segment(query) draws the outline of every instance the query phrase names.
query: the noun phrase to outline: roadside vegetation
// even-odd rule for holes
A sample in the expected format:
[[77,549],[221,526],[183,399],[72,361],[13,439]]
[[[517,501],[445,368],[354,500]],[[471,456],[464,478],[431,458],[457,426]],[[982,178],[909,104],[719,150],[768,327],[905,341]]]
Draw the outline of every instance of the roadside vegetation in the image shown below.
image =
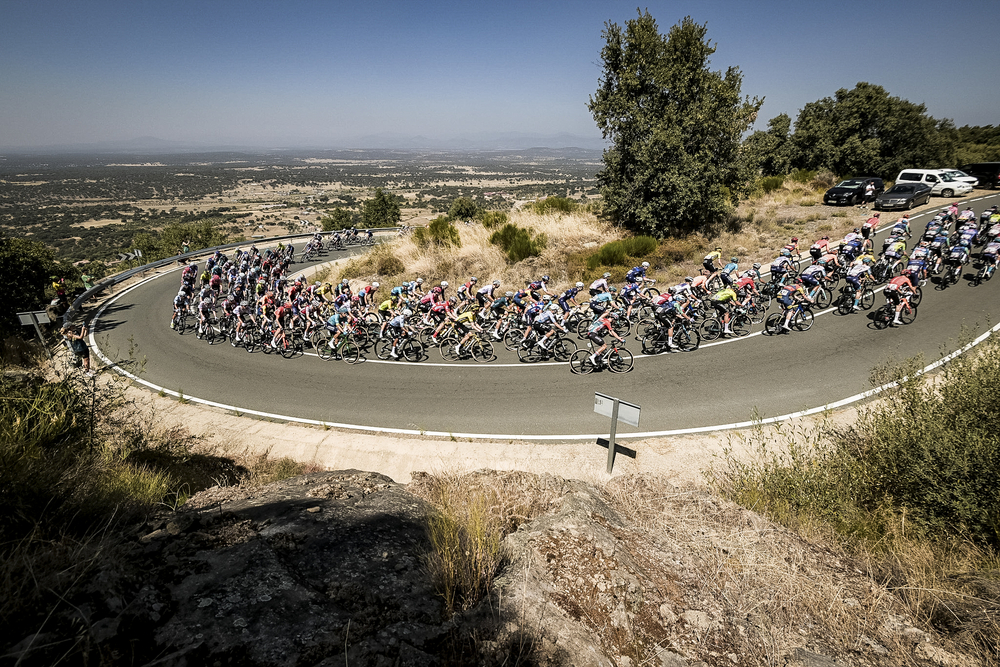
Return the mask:
[[711,486],[719,493],[818,542],[831,541],[846,549],[874,580],[898,597],[913,617],[960,642],[975,646],[990,665],[1000,653],[1000,458],[1000,398],[1000,342],[988,340],[975,351],[951,360],[939,375],[929,379],[915,373],[925,363],[919,359],[875,369],[872,384],[900,383],[862,411],[855,425],[844,428],[823,427],[807,431],[760,427],[740,437],[751,456],[726,451],[718,466],[708,474]]
[[5,368],[0,376],[0,622],[8,639],[28,637],[37,632],[60,639],[66,659],[85,655],[89,628],[55,627],[56,610],[85,603],[95,584],[90,578],[99,566],[122,558],[127,528],[148,514],[173,510],[196,492],[217,485],[255,485],[301,474],[309,467],[288,459],[275,460],[259,455],[234,455],[207,451],[199,439],[182,429],[165,426],[156,416],[138,408],[125,397],[124,385],[110,379],[47,379],[34,370]]

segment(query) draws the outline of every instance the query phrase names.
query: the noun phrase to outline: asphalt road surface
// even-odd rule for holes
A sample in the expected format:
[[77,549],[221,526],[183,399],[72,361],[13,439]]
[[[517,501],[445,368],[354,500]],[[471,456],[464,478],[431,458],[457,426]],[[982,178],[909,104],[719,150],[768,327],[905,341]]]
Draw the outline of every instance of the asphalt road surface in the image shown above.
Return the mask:
[[[756,335],[696,351],[645,357],[632,337],[627,345],[635,355],[635,370],[626,374],[599,372],[584,376],[573,375],[566,364],[521,364],[498,344],[498,359],[491,364],[443,363],[433,348],[426,363],[381,362],[373,355],[353,366],[307,354],[293,359],[258,352],[251,354],[225,343],[211,346],[190,334],[179,336],[168,327],[172,299],[179,283],[179,272],[167,272],[120,295],[103,312],[93,334],[102,353],[112,360],[128,360],[131,344],[138,345],[133,357],[143,359],[141,379],[156,386],[237,409],[318,421],[332,425],[457,435],[580,437],[607,432],[610,420],[593,412],[595,391],[641,405],[640,428],[619,427],[619,434],[671,431],[745,422],[822,406],[867,391],[872,368],[889,360],[902,360],[922,353],[927,364],[958,347],[963,326],[981,333],[998,321],[1000,280],[974,288],[967,285],[975,270],[969,265],[961,282],[942,291],[932,282],[925,286],[917,320],[910,325],[876,331],[864,312],[843,316],[833,312],[818,316],[811,330],[778,336]],[[977,215],[1000,199],[1000,194],[974,198],[972,205]],[[914,216],[912,223],[915,239],[934,212]],[[874,311],[885,300],[877,293]]]

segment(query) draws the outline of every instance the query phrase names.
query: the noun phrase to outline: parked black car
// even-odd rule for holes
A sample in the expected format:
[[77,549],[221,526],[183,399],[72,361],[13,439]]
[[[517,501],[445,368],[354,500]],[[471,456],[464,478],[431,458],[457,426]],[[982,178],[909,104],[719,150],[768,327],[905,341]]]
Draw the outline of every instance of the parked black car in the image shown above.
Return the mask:
[[884,184],[881,178],[875,177],[856,177],[843,181],[826,192],[823,200],[825,204],[834,205],[856,205],[864,202],[868,183],[874,184],[874,194],[869,197],[869,201],[874,200],[884,191]]
[[929,203],[931,196],[931,187],[923,183],[916,183],[906,182],[897,184],[877,197],[873,206],[877,210],[911,209],[918,205]]
[[997,188],[1000,183],[1000,162],[982,162],[965,165],[960,169],[965,173],[978,179],[978,187],[984,188],[987,187],[993,189]]

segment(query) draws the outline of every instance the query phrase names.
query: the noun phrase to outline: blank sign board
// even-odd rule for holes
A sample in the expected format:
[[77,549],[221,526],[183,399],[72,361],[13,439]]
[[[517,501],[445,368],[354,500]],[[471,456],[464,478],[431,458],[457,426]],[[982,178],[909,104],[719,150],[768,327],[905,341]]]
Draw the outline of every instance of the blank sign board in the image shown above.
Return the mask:
[[26,326],[35,324],[35,320],[39,324],[47,324],[51,322],[46,311],[36,311],[30,312],[19,312],[17,314],[22,325]]
[[[640,406],[619,400],[618,421],[637,427],[639,424]],[[595,393],[595,401],[594,412],[608,417],[612,417],[615,398],[599,393]]]

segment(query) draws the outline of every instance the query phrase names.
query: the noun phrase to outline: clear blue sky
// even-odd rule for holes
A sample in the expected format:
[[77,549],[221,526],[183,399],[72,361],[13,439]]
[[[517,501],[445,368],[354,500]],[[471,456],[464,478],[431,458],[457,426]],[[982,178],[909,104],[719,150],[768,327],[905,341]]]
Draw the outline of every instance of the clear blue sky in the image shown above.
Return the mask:
[[[600,137],[585,104],[598,85],[604,22],[622,23],[636,16],[637,3],[612,0],[479,2],[467,0],[353,2],[293,0],[0,0],[0,148],[128,140],[146,135],[172,141],[265,146],[349,144],[366,135],[389,133],[445,139],[464,134],[518,132]],[[743,94],[765,97],[760,124],[782,111],[793,116],[805,104],[865,80],[885,87],[891,94],[926,104],[932,116],[951,118],[960,126],[1000,123],[996,39],[996,0],[841,2],[699,1],[644,3],[664,33],[686,15],[708,26],[708,38],[718,43],[712,69],[738,66],[744,73]]]

